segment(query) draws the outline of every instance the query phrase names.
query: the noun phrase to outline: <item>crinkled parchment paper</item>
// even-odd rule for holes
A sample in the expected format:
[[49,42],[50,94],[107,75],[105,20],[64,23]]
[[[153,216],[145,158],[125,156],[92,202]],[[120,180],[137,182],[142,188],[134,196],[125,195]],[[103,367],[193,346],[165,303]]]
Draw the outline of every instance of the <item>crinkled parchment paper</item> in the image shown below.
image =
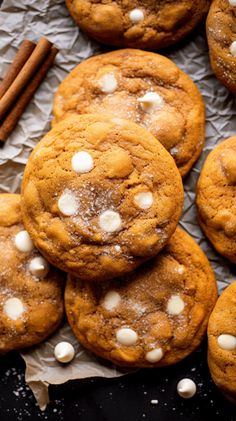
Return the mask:
[[[22,40],[27,37],[33,40],[38,40],[41,36],[45,36],[55,43],[60,51],[55,64],[28,107],[16,129],[0,151],[0,192],[18,192],[25,164],[32,149],[45,132],[49,131],[53,96],[58,85],[69,71],[78,63],[89,56],[98,52],[100,47],[81,33],[69,16],[63,0],[25,0],[21,2],[17,0],[4,0],[0,10],[0,79],[4,74]],[[235,268],[218,255],[214,251],[202,234],[196,222],[196,212],[194,204],[196,182],[202,164],[210,150],[223,139],[236,133],[236,112],[235,101],[225,88],[216,80],[210,68],[208,54],[208,50],[204,36],[195,34],[189,41],[167,53],[170,58],[196,82],[205,99],[207,116],[206,133],[206,144],[201,157],[185,181],[185,207],[181,223],[184,229],[191,234],[204,250],[211,262],[218,280],[220,291],[236,277]],[[111,377],[120,376],[125,372],[97,358],[86,351],[78,344],[69,327],[66,325],[47,341],[39,346],[22,354],[26,364],[26,380],[33,391],[42,410],[48,402],[48,385],[63,383],[70,379],[77,379],[96,376]],[[67,340],[75,345],[76,351],[76,356],[72,363],[62,367],[53,357],[53,347],[60,340]]]
[[[60,384],[72,379],[81,379],[89,377],[105,377],[109,378],[114,377],[118,377],[132,370],[117,368],[111,363],[97,357],[83,348],[73,334],[67,323],[63,327],[50,338],[39,346],[33,348],[29,351],[21,353],[26,363],[26,372],[25,374],[26,380],[33,392],[41,409],[44,409],[49,401],[48,390],[49,384]],[[61,341],[68,341],[74,346],[75,352],[75,356],[72,363],[62,365],[55,360],[54,355],[54,346]]]

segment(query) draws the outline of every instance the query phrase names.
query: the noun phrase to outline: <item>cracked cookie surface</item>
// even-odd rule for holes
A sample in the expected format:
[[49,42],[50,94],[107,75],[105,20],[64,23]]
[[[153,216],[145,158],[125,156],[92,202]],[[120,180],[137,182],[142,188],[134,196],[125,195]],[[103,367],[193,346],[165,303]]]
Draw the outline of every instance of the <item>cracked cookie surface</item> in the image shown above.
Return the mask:
[[20,195],[14,194],[0,194],[0,244],[1,248],[0,259],[0,352],[5,352],[37,344],[42,341],[52,333],[59,325],[63,316],[63,299],[64,275],[56,269],[50,266],[34,247],[29,235],[23,226],[20,207]]
[[208,363],[213,380],[216,384],[229,400],[236,404],[236,379],[235,375],[236,369],[236,320],[235,316],[236,300],[236,281],[235,281],[223,291],[216,304],[210,317],[208,327]]
[[143,128],[129,121],[98,115],[71,116],[55,126],[36,146],[30,157],[25,170],[22,186],[22,208],[24,223],[39,250],[56,266],[74,274],[82,280],[105,280],[130,271],[145,260],[157,254],[165,245],[175,229],[181,214],[183,201],[183,188],[181,178],[173,159],[156,139]]
[[198,181],[196,201],[200,225],[206,235],[218,252],[236,264],[236,207],[235,200],[236,178],[236,135],[220,143],[208,156],[204,164]]
[[236,96],[236,20],[236,2],[233,0],[214,0],[211,5],[207,19],[206,27],[207,31],[207,36],[212,69],[219,80]]
[[134,272],[122,278],[112,280],[100,285],[84,283],[72,276],[68,277],[65,293],[65,304],[67,316],[71,327],[81,344],[98,355],[110,360],[119,365],[139,367],[164,366],[176,363],[191,353],[200,343],[206,331],[208,319],[217,298],[217,290],[215,278],[207,258],[197,244],[188,234],[178,228],[166,247],[153,259],[145,263]]
[[190,77],[183,72],[171,61],[165,57],[160,55],[137,50],[126,49],[111,52],[93,57],[78,65],[66,78],[61,84],[55,96],[53,109],[54,115],[54,124],[69,114],[74,113],[82,114],[89,113],[113,114],[117,117],[128,119],[141,125],[152,133],[172,155],[182,176],[186,175],[200,154],[204,143],[205,131],[205,113],[203,100],[200,93]]
[[159,49],[178,42],[191,32],[206,14],[209,7],[210,1],[206,0],[163,0],[159,1],[151,0],[134,0],[136,1],[124,0],[113,1],[111,0],[104,1],[90,0],[66,0],[66,4],[73,18],[82,30],[98,41],[107,44],[153,50]]

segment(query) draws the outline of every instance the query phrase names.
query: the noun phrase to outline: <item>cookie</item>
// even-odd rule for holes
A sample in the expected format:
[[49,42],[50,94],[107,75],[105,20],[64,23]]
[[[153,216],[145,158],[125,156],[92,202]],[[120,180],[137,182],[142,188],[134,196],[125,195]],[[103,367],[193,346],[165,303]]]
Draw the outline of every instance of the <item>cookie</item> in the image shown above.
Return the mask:
[[225,395],[229,399],[236,404],[236,379],[235,375],[236,369],[236,320],[235,316],[236,300],[236,282],[234,282],[225,289],[219,298],[211,315],[209,320],[208,331],[208,362],[211,374],[212,377],[215,383]]
[[20,208],[20,195],[14,194],[0,194],[0,246],[1,250],[0,257],[0,352],[5,352],[37,344],[42,341],[52,333],[59,325],[63,316],[63,274],[56,269],[50,266],[47,261],[43,258],[35,248],[29,235],[23,226]]
[[182,181],[173,159],[153,136],[143,128],[129,121],[98,115],[71,116],[55,126],[36,147],[30,157],[25,170],[22,187],[22,208],[24,223],[39,250],[52,264],[74,274],[82,280],[104,280],[130,271],[146,259],[156,255],[165,245],[175,229],[181,214],[183,199],[183,190]]
[[211,5],[207,19],[207,35],[211,64],[212,68],[217,78],[236,96],[236,37],[235,33],[236,17],[236,1],[232,0],[214,0]]
[[178,228],[168,244],[160,254],[125,277],[109,281],[99,286],[95,283],[84,283],[72,276],[68,277],[65,292],[65,307],[69,323],[71,327],[81,344],[96,354],[120,365],[139,367],[161,366],[173,364],[181,360],[192,352],[200,343],[206,331],[208,319],[217,298],[217,291],[216,282],[208,260],[199,247],[189,235]]
[[198,210],[199,223],[202,229],[217,251],[231,261],[236,263],[236,220],[235,197],[236,175],[236,135],[220,143],[208,156],[205,162],[200,175],[197,187],[197,191],[196,202]]
[[172,62],[164,56],[137,50],[126,49],[95,56],[78,65],[66,78],[61,84],[54,99],[54,124],[69,114],[75,112],[80,114],[97,112],[109,114],[113,113],[116,117],[129,119],[143,126],[153,134],[173,156],[182,176],[186,175],[200,154],[204,143],[205,118],[204,105],[201,95],[193,81]]
[[131,47],[152,50],[159,49],[178,42],[184,38],[193,30],[206,14],[209,7],[210,1],[206,0],[183,0],[159,1],[151,0],[139,1],[141,0],[133,1],[121,0],[117,1],[75,0],[66,0],[66,4],[72,17],[81,29],[93,38],[102,43],[126,47]]

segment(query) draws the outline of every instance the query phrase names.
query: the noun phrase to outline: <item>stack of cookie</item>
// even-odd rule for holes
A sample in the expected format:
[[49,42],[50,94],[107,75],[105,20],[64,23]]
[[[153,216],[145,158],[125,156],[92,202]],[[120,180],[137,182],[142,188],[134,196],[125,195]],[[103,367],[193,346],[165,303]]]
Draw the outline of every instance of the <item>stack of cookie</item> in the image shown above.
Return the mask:
[[[1,278],[1,316],[0,351],[7,351],[38,343],[43,340],[59,326],[63,316],[63,298],[69,324],[80,342],[90,351],[119,365],[135,367],[156,367],[176,363],[191,353],[200,343],[206,331],[209,318],[217,299],[216,280],[206,256],[192,238],[177,227],[181,214],[183,202],[183,179],[199,156],[204,144],[205,111],[201,95],[191,79],[172,62],[161,55],[129,48],[93,57],[78,65],[61,84],[55,96],[53,128],[36,146],[30,157],[24,173],[21,195],[0,195],[0,239],[4,253],[0,256]],[[155,2],[130,9],[128,1],[107,3],[67,0],[67,6],[82,29],[101,42],[128,47],[155,49],[177,42],[193,29],[208,10],[210,1],[187,1]],[[197,201],[201,226],[216,248],[225,256],[235,262],[235,242],[236,222],[231,210],[236,180],[236,143],[234,137],[216,149],[208,158],[199,181]],[[224,352],[232,352],[236,347],[236,332],[223,322],[216,328],[215,323],[227,297],[233,292],[234,285],[218,302],[209,322],[209,364],[215,381],[232,399],[235,389],[228,385],[224,369],[227,359]],[[63,272],[68,273],[64,296]],[[226,317],[232,321],[232,310]],[[227,198],[222,206],[221,197]]]
[[[65,295],[65,307],[69,323],[81,343],[91,351],[120,365],[139,367],[161,366],[175,363],[193,351],[200,343],[205,333],[209,316],[217,297],[216,281],[206,256],[188,235],[176,228],[181,215],[183,200],[183,187],[180,173],[172,157],[157,139],[148,131],[134,122],[110,115],[94,114],[77,114],[72,110],[37,145],[31,155],[25,170],[22,186],[22,215],[25,227],[37,248],[49,262],[68,273]],[[154,118],[160,107],[140,104],[140,115]],[[170,63],[177,80],[183,85],[186,79],[196,95],[200,96],[192,82]],[[162,100],[164,104],[168,93],[172,99],[171,88],[163,88]],[[111,82],[111,66],[108,73],[103,73],[102,80]],[[91,89],[100,83],[95,73],[95,82],[91,82]],[[140,54],[131,50],[131,59]],[[202,102],[195,106],[202,111]],[[61,107],[66,107],[66,102],[61,100]],[[139,94],[133,94],[134,101]],[[137,87],[142,82],[136,80]],[[116,51],[115,56],[123,53]],[[130,95],[122,89],[123,94]]]

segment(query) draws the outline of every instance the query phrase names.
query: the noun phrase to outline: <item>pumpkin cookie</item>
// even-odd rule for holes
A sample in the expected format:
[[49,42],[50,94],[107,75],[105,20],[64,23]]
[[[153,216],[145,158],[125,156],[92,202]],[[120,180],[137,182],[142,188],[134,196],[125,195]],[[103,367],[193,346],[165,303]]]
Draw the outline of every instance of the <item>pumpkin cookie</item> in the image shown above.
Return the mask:
[[39,253],[35,248],[29,235],[22,224],[20,205],[20,195],[14,194],[0,194],[0,245],[1,249],[0,258],[0,352],[5,352],[33,345],[42,341],[52,333],[57,328],[61,321],[63,316],[63,274],[54,268],[50,267],[48,263]]
[[129,121],[98,115],[75,115],[64,120],[53,128],[36,147],[30,157],[25,170],[22,188],[22,207],[24,222],[37,247],[51,263],[77,276],[82,280],[104,280],[130,271],[146,259],[156,255],[165,245],[175,229],[181,214],[183,199],[183,188],[181,178],[173,159],[153,136],[143,128]]
[[102,114],[113,114],[117,117],[129,119],[143,126],[153,134],[173,156],[182,176],[186,175],[200,154],[204,143],[205,119],[204,105],[201,95],[193,81],[170,60],[160,55],[137,50],[127,49],[112,52],[93,57],[78,65],[61,84],[56,94],[54,102],[54,123],[59,121],[70,113],[76,113],[81,114],[98,112]]
[[209,0],[170,0],[166,1],[146,0],[121,0],[115,1],[109,0],[104,2],[95,0],[66,0],[66,4],[73,18],[82,30],[98,41],[107,44],[132,47],[151,50],[155,50],[178,42],[191,32],[207,13],[210,2]]
[[212,378],[216,384],[221,390],[227,398],[236,403],[236,334],[236,309],[236,282],[234,282],[225,289],[219,298],[211,315],[209,320],[208,331],[208,362]]
[[127,277],[109,281],[101,285],[84,283],[72,276],[68,277],[65,293],[65,306],[69,324],[82,345],[100,356],[110,360],[117,364],[135,367],[141,367],[162,366],[176,363],[192,352],[200,343],[206,331],[208,319],[217,298],[217,291],[216,282],[208,260],[199,247],[188,234],[177,228],[167,245],[158,256],[143,265]]
[[219,144],[208,156],[205,162],[198,181],[196,202],[198,210],[199,222],[205,234],[212,243],[218,252],[236,264],[236,210],[235,197],[236,175],[236,135]]
[[210,8],[207,20],[207,35],[212,68],[217,78],[236,96],[236,36],[235,32],[236,18],[236,0],[214,0]]

